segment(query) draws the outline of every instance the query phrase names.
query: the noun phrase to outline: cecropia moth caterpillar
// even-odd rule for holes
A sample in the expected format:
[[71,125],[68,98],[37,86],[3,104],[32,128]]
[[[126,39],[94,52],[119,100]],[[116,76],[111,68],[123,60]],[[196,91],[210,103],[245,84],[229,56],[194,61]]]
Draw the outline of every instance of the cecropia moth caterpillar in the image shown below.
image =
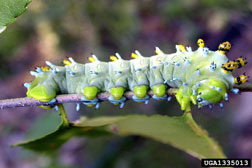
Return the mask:
[[71,58],[63,61],[64,66],[56,66],[46,60],[47,67],[38,67],[35,71],[31,71],[31,75],[35,76],[35,80],[31,83],[24,83],[28,90],[26,96],[45,102],[50,102],[59,94],[75,93],[83,95],[83,103],[89,106],[94,106],[99,107],[100,102],[97,98],[97,94],[101,92],[107,92],[111,93],[109,101],[114,104],[120,104],[122,108],[126,100],[124,96],[124,92],[129,90],[134,92],[133,100],[139,102],[143,102],[147,103],[149,99],[147,92],[151,89],[154,93],[153,99],[167,99],[166,90],[169,88],[179,88],[175,96],[183,111],[191,107],[191,103],[200,107],[213,104],[218,103],[222,106],[221,101],[228,100],[228,92],[231,91],[237,93],[239,90],[233,88],[234,84],[241,84],[247,81],[248,77],[244,74],[237,77],[233,77],[233,70],[243,67],[247,63],[245,59],[241,57],[233,61],[229,61],[225,54],[230,50],[231,46],[229,42],[224,42],[220,44],[217,51],[212,51],[206,48],[203,40],[199,38],[198,43],[199,48],[193,52],[190,46],[185,48],[183,45],[176,45],[176,53],[166,54],[157,47],[155,51],[156,55],[149,57],[143,57],[137,50],[132,54],[133,60],[124,60],[117,52],[114,56],[110,56],[111,62],[101,62],[94,54],[89,59],[90,63],[82,64],[76,62]]

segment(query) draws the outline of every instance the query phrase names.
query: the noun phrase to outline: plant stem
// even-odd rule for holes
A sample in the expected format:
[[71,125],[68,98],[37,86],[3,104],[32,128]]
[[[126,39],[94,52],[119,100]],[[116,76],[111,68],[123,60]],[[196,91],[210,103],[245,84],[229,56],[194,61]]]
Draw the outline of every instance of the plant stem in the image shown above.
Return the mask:
[[[32,98],[24,97],[25,98],[20,98],[8,99],[0,100],[0,109],[13,108],[29,106],[51,105],[55,105],[63,103],[77,103],[81,102],[81,99],[82,95],[78,94],[66,94],[64,95],[58,95],[56,98],[56,102],[52,104],[53,103],[43,102],[39,101]],[[234,88],[238,88],[240,91],[241,92],[252,92],[252,84],[249,84],[245,85],[235,85]],[[101,101],[106,101],[112,95],[109,93],[106,92],[98,94],[97,98]],[[177,90],[177,88],[171,88],[167,90],[167,95],[172,96],[173,96],[176,94]],[[132,91],[127,91],[124,95],[127,99],[133,99],[131,98],[135,95],[134,94]],[[153,96],[153,92],[151,89],[148,93],[149,96]]]
[[[64,95],[59,95],[55,98],[56,100],[56,102],[55,103],[43,102],[40,101],[35,99],[26,97],[22,98],[18,98],[10,99],[0,100],[0,111],[1,109],[12,108],[29,106],[50,105],[50,106],[59,104],[68,103],[79,103],[82,101],[81,98],[84,95],[78,94],[66,94]],[[97,97],[99,100],[100,101],[107,101],[111,94],[107,92],[105,92],[98,94]],[[177,89],[175,88],[171,88],[167,90],[167,94],[170,96],[174,96],[176,93]],[[132,98],[134,95],[135,94],[131,91],[127,91],[124,95],[127,99],[132,99]],[[154,93],[153,92],[151,89],[148,93],[149,96],[152,97]]]
[[[203,129],[197,124],[193,118],[190,110],[188,109],[186,109],[185,114],[184,112],[183,116],[187,123],[197,135],[203,138],[209,143],[213,150],[214,150],[219,154],[219,158],[226,158],[225,154],[222,151],[222,150],[218,144],[214,140],[209,137],[207,131]],[[202,157],[204,157],[203,155]]]
[[58,108],[61,118],[63,124],[62,125],[66,127],[68,127],[70,122],[69,121],[69,120],[65,111],[63,104],[58,104],[58,106],[57,104]]
[[240,85],[235,85],[234,87],[239,89],[240,91],[247,92],[252,92],[252,84],[244,84]]

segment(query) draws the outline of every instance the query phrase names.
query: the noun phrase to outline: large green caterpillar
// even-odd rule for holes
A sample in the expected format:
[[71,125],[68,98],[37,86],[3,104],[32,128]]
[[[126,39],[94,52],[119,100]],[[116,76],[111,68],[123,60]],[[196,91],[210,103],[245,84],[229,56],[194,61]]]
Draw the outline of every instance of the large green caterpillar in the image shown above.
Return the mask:
[[229,42],[225,42],[220,44],[217,51],[210,51],[205,45],[203,40],[199,39],[197,43],[199,47],[196,51],[192,51],[191,47],[185,47],[182,45],[176,45],[177,52],[172,54],[166,54],[156,47],[156,55],[149,57],[144,57],[137,51],[132,54],[133,60],[123,60],[119,54],[110,57],[111,62],[105,62],[99,61],[95,55],[89,57],[90,63],[82,64],[75,62],[72,58],[62,61],[66,66],[56,66],[46,60],[46,64],[50,67],[38,67],[36,71],[31,71],[31,75],[35,76],[36,79],[31,83],[24,83],[28,90],[26,96],[45,102],[50,102],[59,94],[75,93],[83,95],[83,103],[87,105],[99,107],[100,103],[96,96],[101,92],[108,92],[112,94],[108,100],[114,104],[120,104],[122,108],[127,98],[123,96],[125,91],[130,90],[134,92],[133,100],[139,102],[143,102],[147,103],[149,99],[148,90],[152,89],[154,93],[153,99],[167,99],[166,91],[168,87],[179,88],[176,94],[176,98],[180,105],[182,110],[190,109],[191,103],[200,107],[217,103],[222,106],[221,100],[228,100],[228,96],[227,92],[231,91],[236,93],[240,90],[233,89],[234,84],[241,84],[247,81],[248,77],[244,74],[234,78],[232,71],[243,66],[248,62],[241,57],[234,61],[229,61],[225,54],[230,50],[231,46]]

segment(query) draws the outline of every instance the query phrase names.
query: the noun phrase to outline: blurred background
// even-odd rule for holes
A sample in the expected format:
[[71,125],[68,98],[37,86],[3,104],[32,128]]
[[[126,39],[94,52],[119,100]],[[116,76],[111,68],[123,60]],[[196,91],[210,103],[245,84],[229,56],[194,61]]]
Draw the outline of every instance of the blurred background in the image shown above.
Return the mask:
[[[0,99],[20,97],[25,97],[26,90],[23,86],[23,82],[29,82],[33,80],[28,72],[38,66],[42,66],[47,59],[59,66],[64,58],[71,57],[84,64],[92,52],[104,61],[109,61],[109,56],[118,51],[126,59],[130,58],[131,52],[137,49],[145,56],[150,56],[154,54],[154,47],[158,46],[167,53],[174,53],[176,44],[190,45],[193,49],[197,49],[197,38],[204,38],[206,46],[215,51],[222,41],[231,41],[232,47],[227,56],[232,60],[240,56],[247,57],[248,63],[246,67],[237,71],[236,75],[246,72],[252,76],[252,1],[246,0],[156,0],[105,0],[35,0],[29,5],[26,13],[19,17],[15,23],[8,26],[7,30],[0,35]],[[134,168],[142,167],[149,168],[167,168],[200,167],[200,161],[181,151],[169,146],[147,139],[139,137],[103,137],[95,139],[74,138],[67,143],[57,152],[50,156],[35,153],[19,148],[10,148],[9,145],[26,139],[32,136],[44,134],[55,129],[59,121],[58,114],[53,111],[40,109],[35,107],[0,110],[0,168],[7,168],[97,168],[108,167],[125,168],[129,167]],[[216,105],[213,110],[205,109],[193,109],[193,114],[196,121],[209,132],[210,136],[219,142],[227,156],[232,158],[237,157],[252,158],[252,93],[243,93],[239,95],[230,94],[230,102],[224,104],[224,111]],[[147,106],[129,101],[123,109],[106,102],[102,104],[100,109],[96,110],[82,106],[80,111],[76,113],[74,104],[66,104],[65,106],[71,120],[73,121],[84,115],[91,117],[133,114],[157,114],[173,116],[182,115],[177,102],[173,99],[170,103],[151,100]]]

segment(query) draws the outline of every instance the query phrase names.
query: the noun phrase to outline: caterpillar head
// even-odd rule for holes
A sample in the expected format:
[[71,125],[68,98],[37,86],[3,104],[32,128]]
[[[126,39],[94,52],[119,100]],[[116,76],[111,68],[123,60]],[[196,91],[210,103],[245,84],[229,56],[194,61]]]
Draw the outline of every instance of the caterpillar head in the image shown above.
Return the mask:
[[221,81],[219,80],[212,79],[202,82],[200,86],[197,91],[197,101],[200,107],[201,106],[205,106],[210,104],[214,104],[219,102],[225,99],[226,93],[226,88],[225,84]]

